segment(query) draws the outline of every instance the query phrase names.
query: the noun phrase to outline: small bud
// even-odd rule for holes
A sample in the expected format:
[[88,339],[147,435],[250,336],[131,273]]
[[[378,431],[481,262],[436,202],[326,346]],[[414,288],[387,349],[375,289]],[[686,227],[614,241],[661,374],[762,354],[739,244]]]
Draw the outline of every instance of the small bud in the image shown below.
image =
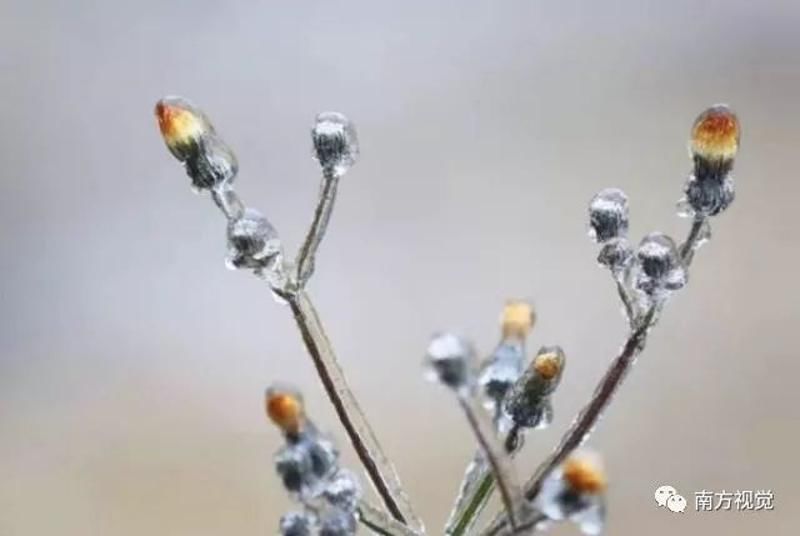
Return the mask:
[[203,136],[214,133],[214,128],[203,113],[187,100],[180,97],[165,97],[156,104],[155,111],[161,133],[169,150],[179,161],[183,162],[196,155],[197,145]]
[[740,126],[736,115],[725,105],[715,105],[702,112],[695,121],[692,128],[690,144],[690,152],[695,163],[695,176],[700,180],[710,179],[721,180],[731,169],[738,150],[740,138]]
[[205,114],[188,101],[179,97],[166,97],[158,102],[155,110],[161,132],[168,149],[180,162],[184,163],[186,171],[192,181],[193,186],[198,190],[209,189],[231,182],[238,172],[238,162],[232,150],[217,136],[213,127]]
[[681,288],[687,283],[687,273],[681,262],[676,245],[670,237],[662,233],[651,233],[644,238],[638,248],[636,254],[640,271],[636,283],[638,288],[649,295],[661,290],[673,291]]
[[272,421],[277,426],[285,433],[289,435],[296,435],[300,432],[306,421],[303,402],[301,394],[293,389],[281,386],[271,386],[266,390],[265,401],[266,410],[267,414]]
[[330,477],[338,468],[338,452],[330,441],[314,432],[310,431],[301,434],[279,451],[275,456],[276,470],[281,477],[286,490],[307,501],[318,497],[324,490],[324,486]]
[[185,162],[185,167],[187,174],[192,180],[192,185],[198,190],[215,188],[232,182],[238,172],[238,162],[235,155],[227,145],[215,136],[204,136],[198,143],[197,156],[188,158]]
[[281,536],[311,536],[315,521],[313,517],[309,514],[304,512],[290,512],[281,517],[279,526]]
[[247,268],[259,271],[272,266],[282,258],[282,245],[276,231],[266,218],[257,211],[252,209],[246,209],[241,217],[229,222],[227,234],[229,254],[226,263],[230,269]]
[[616,276],[621,275],[631,264],[633,257],[633,251],[625,238],[617,238],[604,243],[598,255],[597,261],[600,265],[607,268]]
[[724,211],[731,205],[735,198],[734,179],[728,174],[719,180],[713,179],[698,179],[697,175],[691,175],[684,188],[686,205],[691,209],[687,214],[692,216],[701,215],[714,216]]
[[470,387],[472,371],[472,363],[474,359],[474,352],[470,343],[458,336],[448,333],[434,335],[429,345],[427,352],[427,362],[431,371],[430,377],[453,389],[458,390],[466,389]]
[[541,489],[535,500],[535,507],[553,521],[569,520],[577,524],[583,534],[594,535],[602,533],[605,522],[605,493],[607,485],[605,474],[599,462],[585,455],[577,455],[569,458],[544,481]]
[[499,344],[483,365],[479,375],[478,382],[487,398],[486,408],[493,412],[502,401],[511,387],[519,377],[522,372],[524,356],[524,349],[521,342],[505,340]]
[[566,357],[562,349],[558,346],[543,346],[531,363],[529,369],[525,371],[510,390],[504,402],[504,410],[516,427],[523,428],[538,428],[546,426],[552,421],[552,408],[549,398],[560,382],[566,362]]
[[627,197],[621,189],[609,188],[601,191],[594,196],[589,205],[589,213],[590,227],[589,234],[592,239],[599,243],[604,243],[615,238],[623,237],[627,234],[629,223],[629,213]]
[[337,176],[343,175],[355,162],[359,154],[358,141],[354,125],[343,114],[336,112],[324,112],[317,116],[315,125],[312,130],[312,139],[316,157],[323,169],[333,173]]
[[321,524],[319,532],[319,536],[351,536],[356,533],[357,525],[356,515],[352,512],[346,512],[335,510],[326,513],[321,520]]
[[355,475],[351,472],[345,469],[339,469],[330,479],[323,489],[323,496],[329,505],[339,510],[346,512],[355,512],[359,501],[361,497],[361,490]]
[[504,308],[501,321],[502,329],[502,335],[504,339],[513,338],[524,340],[530,332],[536,321],[536,314],[531,304],[523,301],[509,301]]

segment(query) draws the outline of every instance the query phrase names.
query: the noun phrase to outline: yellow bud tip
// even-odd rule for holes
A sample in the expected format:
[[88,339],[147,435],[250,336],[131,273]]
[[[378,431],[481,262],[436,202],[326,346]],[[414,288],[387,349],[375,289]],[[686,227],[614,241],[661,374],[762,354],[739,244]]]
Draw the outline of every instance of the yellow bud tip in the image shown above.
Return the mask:
[[712,160],[730,160],[735,157],[738,149],[740,136],[740,126],[737,116],[725,105],[716,105],[702,112],[695,121],[691,134],[691,151],[693,155]]
[[524,339],[530,332],[536,320],[535,312],[529,303],[522,301],[510,301],[505,305],[502,315],[502,332],[504,338],[513,337]]
[[185,100],[174,97],[168,97],[160,100],[156,105],[155,112],[161,133],[167,145],[172,148],[178,145],[186,144],[197,139],[212,128],[202,114],[195,109]]
[[267,414],[274,424],[287,434],[295,434],[299,432],[302,427],[305,418],[303,405],[302,401],[298,395],[288,391],[269,389],[266,395],[266,410]]
[[562,360],[560,356],[553,352],[538,354],[534,359],[533,364],[534,369],[543,379],[548,380],[552,379],[558,375],[562,367]]
[[576,492],[593,494],[602,493],[607,487],[607,482],[605,473],[599,463],[596,463],[586,457],[573,456],[565,461],[562,469],[564,481]]

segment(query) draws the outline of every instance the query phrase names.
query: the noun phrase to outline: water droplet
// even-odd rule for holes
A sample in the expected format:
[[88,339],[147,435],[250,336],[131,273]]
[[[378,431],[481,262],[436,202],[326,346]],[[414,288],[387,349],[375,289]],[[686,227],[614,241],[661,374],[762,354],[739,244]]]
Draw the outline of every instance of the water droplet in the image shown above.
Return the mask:
[[602,243],[626,235],[629,223],[629,213],[627,197],[621,189],[609,188],[601,191],[594,196],[589,205],[589,223],[590,227],[589,234],[591,238],[597,242]]
[[228,228],[228,240],[229,254],[226,262],[230,269],[247,268],[260,271],[266,268],[274,269],[282,260],[282,246],[276,231],[266,218],[257,211],[252,209],[246,209],[241,217],[230,222]]
[[343,114],[336,112],[324,112],[317,116],[315,125],[312,130],[312,139],[316,157],[323,169],[332,171],[337,177],[343,175],[357,160],[359,153],[358,141],[354,125]]
[[470,343],[459,336],[449,333],[442,333],[434,336],[429,344],[427,352],[427,363],[430,371],[428,375],[430,379],[438,381],[453,389],[460,389],[468,387],[471,382],[472,368],[472,363],[474,359],[474,351]]

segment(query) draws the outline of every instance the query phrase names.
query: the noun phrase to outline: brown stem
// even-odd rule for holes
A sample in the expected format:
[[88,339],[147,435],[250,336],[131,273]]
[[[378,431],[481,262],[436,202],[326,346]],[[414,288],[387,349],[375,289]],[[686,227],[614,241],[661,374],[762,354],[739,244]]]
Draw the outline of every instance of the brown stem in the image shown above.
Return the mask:
[[417,527],[421,527],[421,523],[415,515],[403,490],[396,471],[384,453],[362,410],[351,391],[314,307],[305,291],[300,290],[285,295],[309,353],[325,390],[347,435],[376,491],[390,513],[397,521]]

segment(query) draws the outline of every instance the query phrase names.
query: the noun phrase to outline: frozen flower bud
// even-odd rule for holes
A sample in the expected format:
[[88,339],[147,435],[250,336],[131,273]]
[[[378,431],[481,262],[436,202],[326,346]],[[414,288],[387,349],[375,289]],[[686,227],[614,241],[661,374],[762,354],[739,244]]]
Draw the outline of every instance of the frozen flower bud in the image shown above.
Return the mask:
[[223,141],[218,138],[208,118],[188,101],[179,97],[167,97],[158,102],[155,110],[161,133],[169,150],[184,166],[196,189],[208,189],[232,181],[238,170],[238,162],[233,152]]
[[633,258],[633,251],[625,238],[615,238],[603,244],[597,258],[597,262],[602,266],[607,268],[615,275],[620,275],[629,267]]
[[179,161],[184,162],[188,159],[196,156],[199,142],[203,136],[214,133],[214,129],[204,113],[195,107],[187,100],[180,97],[165,97],[156,104],[155,111],[161,133],[169,150]]
[[290,512],[281,517],[279,527],[281,536],[311,536],[315,521],[311,514],[303,512]]
[[552,521],[568,520],[577,524],[583,534],[594,535],[602,533],[605,522],[605,494],[607,483],[604,471],[598,461],[586,455],[574,455],[566,460],[562,466],[558,468],[546,478],[534,502],[534,506]]
[[331,442],[314,432],[310,431],[300,435],[292,442],[283,447],[275,456],[275,462],[276,470],[280,476],[286,490],[305,500],[315,499],[324,489],[325,482],[338,468],[338,452]]
[[471,383],[472,365],[474,358],[474,352],[470,343],[460,337],[450,333],[442,333],[434,336],[429,344],[426,357],[431,379],[436,380],[453,389],[457,390],[468,389]]
[[336,112],[323,112],[317,116],[315,125],[312,130],[312,139],[316,157],[323,169],[331,172],[340,177],[355,163],[359,153],[358,141],[354,125],[343,114]]
[[523,428],[534,428],[547,426],[552,420],[552,408],[549,398],[559,384],[566,362],[566,357],[562,349],[558,346],[544,346],[539,351],[529,367],[513,386],[506,397],[504,404],[504,410],[516,427]]
[[728,208],[735,199],[735,191],[733,177],[726,175],[720,179],[699,179],[697,175],[691,175],[684,188],[685,198],[681,201],[681,205],[687,205],[689,210],[683,209],[683,215],[694,216],[698,215],[715,216]]
[[355,475],[351,472],[345,469],[339,469],[330,479],[325,485],[322,493],[324,498],[329,505],[339,510],[346,512],[355,512],[359,501],[361,497],[361,490]]
[[274,385],[266,389],[265,400],[265,406],[267,415],[277,427],[281,429],[284,433],[290,436],[297,436],[304,427],[306,420],[303,400],[301,394],[293,388],[284,386]]
[[506,340],[501,342],[484,364],[479,374],[478,383],[482,388],[488,400],[487,409],[494,410],[501,402],[510,388],[519,377],[522,372],[524,356],[524,349],[521,341]]
[[683,266],[675,243],[669,236],[662,233],[651,233],[644,238],[637,249],[636,255],[640,271],[637,278],[637,287],[646,293],[651,294],[660,290],[666,290],[670,291],[680,289],[686,284],[687,274]]
[[589,206],[590,237],[598,243],[604,243],[615,238],[624,237],[627,233],[629,222],[629,213],[627,197],[621,189],[609,188],[601,191],[594,196]]
[[339,511],[334,509],[326,513],[322,518],[319,532],[319,536],[350,536],[356,534],[357,524],[356,516],[353,512],[343,511]]
[[728,106],[719,104],[708,108],[698,116],[692,127],[690,143],[690,152],[695,165],[694,175],[699,181],[710,180],[720,181],[730,172],[739,147],[740,135],[740,127],[738,119]]
[[535,311],[530,303],[515,300],[507,303],[503,310],[501,323],[502,329],[502,335],[504,339],[513,338],[525,340],[535,323],[536,319]]
[[260,271],[271,266],[276,262],[280,262],[282,255],[282,245],[276,231],[266,218],[257,211],[252,209],[246,209],[241,217],[229,222],[227,233],[229,254],[226,262],[231,269],[246,268]]

